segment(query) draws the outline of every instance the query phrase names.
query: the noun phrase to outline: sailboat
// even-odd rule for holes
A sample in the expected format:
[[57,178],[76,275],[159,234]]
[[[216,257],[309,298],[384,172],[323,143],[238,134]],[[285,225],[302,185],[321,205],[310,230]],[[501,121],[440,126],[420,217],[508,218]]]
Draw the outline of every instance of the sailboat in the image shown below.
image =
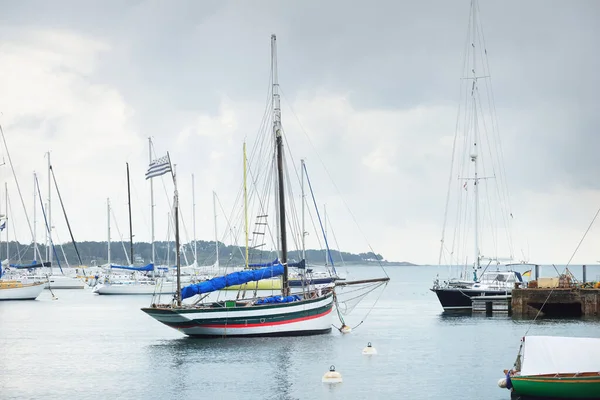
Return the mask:
[[[490,76],[487,60],[487,49],[483,48],[482,31],[477,15],[478,7],[476,0],[472,0],[468,42],[461,95],[466,97],[466,105],[459,114],[454,142],[439,261],[445,260],[447,265],[462,265],[464,269],[463,279],[450,279],[441,283],[437,277],[431,289],[437,296],[444,310],[471,310],[473,296],[509,295],[513,288],[523,286],[524,282],[520,273],[514,270],[514,264],[502,265],[502,261],[514,259],[510,231],[512,214],[508,208],[510,204],[502,167],[502,154],[491,92]],[[447,217],[450,209],[456,209],[456,225],[451,243],[447,243],[445,239]],[[493,248],[495,252],[506,251],[510,256],[503,258],[497,254],[485,258],[481,251],[483,247]],[[462,152],[457,152],[457,143],[462,143]],[[467,251],[472,251],[471,264]],[[470,263],[472,267],[472,274],[467,271]],[[496,226],[498,219],[503,226]]]
[[[313,290],[299,294],[291,294],[289,282],[289,269],[292,263],[288,258],[287,228],[286,219],[286,189],[284,181],[283,129],[281,123],[281,116],[279,90],[277,78],[276,43],[276,35],[271,35],[271,44],[273,131],[275,142],[276,189],[274,198],[277,208],[279,257],[276,262],[261,268],[238,271],[187,286],[180,290],[180,269],[178,199],[176,178],[173,173],[177,256],[177,291],[172,302],[168,304],[154,304],[141,310],[158,321],[187,335],[197,337],[245,337],[268,336],[299,336],[325,334],[332,330],[332,314],[335,298],[335,287],[329,287],[322,290]],[[281,277],[282,286],[280,295],[229,300],[201,302],[211,293],[231,286],[269,279]],[[193,303],[183,303],[184,299],[189,299],[199,295],[198,300]],[[390,278],[380,278],[380,282],[387,282]],[[246,196],[246,187],[244,183],[244,196]],[[249,257],[246,253],[246,265]],[[246,159],[244,150],[244,163]]]
[[[93,293],[100,295],[142,295],[165,294],[173,294],[175,291],[174,283],[148,276],[144,273],[155,272],[155,264],[152,262],[144,266],[134,266],[132,219],[131,214],[131,201],[130,190],[129,165],[127,162],[127,185],[128,193],[130,244],[130,254],[128,258],[132,264],[128,266],[114,265],[110,263],[110,203],[107,199],[108,219],[108,265],[111,272],[114,269],[124,271],[131,271],[131,275],[124,279],[120,278],[112,279],[110,272],[104,277],[104,281],[96,285],[93,289]],[[154,230],[152,230],[152,252],[154,255]],[[154,221],[151,226],[154,228]]]
[[499,387],[511,390],[513,396],[533,396],[537,398],[572,399],[598,399],[600,395],[600,338],[563,337],[557,336],[524,336],[522,340],[515,364],[513,369],[504,371],[505,377],[498,382]]
[[3,272],[2,264],[0,262],[0,300],[35,300],[41,293],[44,289],[45,282],[36,282],[28,283],[28,278],[23,276],[20,280],[12,279],[7,280],[2,278]]

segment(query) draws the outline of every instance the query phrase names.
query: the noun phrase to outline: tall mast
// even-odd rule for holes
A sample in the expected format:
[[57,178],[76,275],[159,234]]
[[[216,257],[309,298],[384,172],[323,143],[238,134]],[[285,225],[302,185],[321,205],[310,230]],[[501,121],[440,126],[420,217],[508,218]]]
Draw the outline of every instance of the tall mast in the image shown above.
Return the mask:
[[[176,173],[174,169],[172,169],[172,173],[174,185],[174,202],[175,234],[176,256],[177,285],[176,300],[178,306],[181,306],[181,278],[180,255],[179,232],[179,200],[176,179]],[[169,160],[170,163],[170,157]]]
[[473,147],[471,155],[471,160],[474,164],[474,238],[475,242],[474,251],[475,261],[474,268],[477,270],[480,266],[479,235],[478,229],[479,227],[478,221],[479,207],[479,195],[478,186],[479,182],[477,157],[478,159],[478,126],[476,101],[477,89],[476,62],[476,53],[475,49],[476,43],[476,0],[472,0],[472,37],[473,65],[472,69],[473,77],[473,84],[471,94],[473,105]]
[[244,195],[244,211],[245,233],[245,269],[249,269],[249,233],[248,224],[247,187],[247,163],[246,148],[246,144],[244,141],[243,146],[243,173]]
[[127,171],[127,181],[128,201],[129,217],[130,239],[130,258],[132,266],[134,264],[133,251],[133,239],[132,224],[131,207],[130,186],[130,182],[129,165],[130,164],[126,163]]
[[280,99],[278,91],[277,56],[276,39],[276,35],[272,34],[271,39],[273,82],[273,132],[275,137],[277,165],[278,187],[279,219],[279,225],[281,241],[281,257],[280,261],[284,268],[282,287],[282,294],[286,297],[289,293],[287,254],[286,221],[285,210],[285,204],[283,152],[283,143],[281,121]]
[[6,232],[6,257],[7,261],[10,261],[9,244],[9,226],[8,221],[9,217],[8,216],[9,212],[8,201],[8,191],[7,182],[5,182],[5,218],[6,224],[5,228]]
[[[150,203],[151,209],[151,261],[154,266],[155,259],[155,227],[154,216],[153,183],[153,179],[150,179],[150,191],[151,197],[150,195],[151,205]],[[149,163],[152,164],[152,140],[149,136]]]
[[48,255],[48,260],[50,263],[50,268],[52,268],[53,255],[52,246],[53,241],[52,240],[52,234],[51,199],[51,162],[50,151],[47,152],[48,170],[48,203],[47,208],[48,230],[48,249],[47,247]]
[[111,199],[107,198],[107,261],[110,268],[111,260],[111,240],[110,221],[110,200]]
[[[327,217],[326,204],[323,205],[324,211],[324,229],[325,241],[327,237]],[[325,266],[329,265],[328,264],[328,249],[326,249],[325,254]]]
[[171,220],[171,216],[170,212],[167,212],[167,217],[168,221],[167,228],[167,267],[171,266],[170,265],[170,240]]
[[[36,260],[36,255],[39,255],[39,253],[37,245],[37,240],[36,227],[37,223],[36,218],[36,200],[37,196],[36,191],[36,179],[37,179],[35,171],[33,173],[34,188],[33,193],[33,232],[34,250],[34,254],[33,259]],[[40,262],[42,262],[43,261],[40,256]]]
[[197,265],[197,254],[196,233],[196,210],[195,195],[194,174],[192,174],[192,191],[193,213],[193,235],[194,247],[193,245],[194,253],[194,263],[196,267]]
[[303,261],[306,259],[305,252],[305,238],[306,234],[305,227],[305,203],[304,180],[304,168],[305,160],[301,158],[301,235],[302,257]]
[[216,202],[216,194],[213,190],[213,205],[214,225],[215,243],[216,259],[216,263],[215,265],[218,270],[219,267],[219,247],[218,236],[217,223]]

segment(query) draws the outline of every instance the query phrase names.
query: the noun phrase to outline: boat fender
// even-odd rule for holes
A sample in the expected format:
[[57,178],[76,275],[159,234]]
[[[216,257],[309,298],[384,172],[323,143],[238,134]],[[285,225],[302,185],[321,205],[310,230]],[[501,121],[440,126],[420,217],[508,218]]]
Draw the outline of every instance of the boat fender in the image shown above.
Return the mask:
[[368,342],[368,345],[362,350],[362,354],[365,355],[375,355],[377,354],[377,350],[373,347],[372,346],[371,342]]
[[335,370],[335,366],[331,364],[329,371],[325,373],[323,377],[322,378],[322,382],[325,383],[331,383],[333,384],[342,382],[342,376],[340,373]]

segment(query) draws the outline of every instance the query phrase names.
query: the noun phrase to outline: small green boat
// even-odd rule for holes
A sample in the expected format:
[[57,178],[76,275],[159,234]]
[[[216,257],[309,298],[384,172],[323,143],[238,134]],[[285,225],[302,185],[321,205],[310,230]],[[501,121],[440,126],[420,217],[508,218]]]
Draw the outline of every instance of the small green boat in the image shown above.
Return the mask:
[[587,338],[544,336],[527,336],[522,338],[521,347],[512,370],[505,370],[505,378],[497,382],[500,387],[510,389],[513,396],[526,396],[534,398],[571,399],[600,399],[600,338]]

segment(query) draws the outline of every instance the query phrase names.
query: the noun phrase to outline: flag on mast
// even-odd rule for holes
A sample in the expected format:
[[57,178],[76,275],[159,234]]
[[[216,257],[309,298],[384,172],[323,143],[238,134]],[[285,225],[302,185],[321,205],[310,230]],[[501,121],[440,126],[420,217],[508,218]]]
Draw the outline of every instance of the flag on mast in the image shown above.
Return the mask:
[[168,172],[172,171],[169,157],[167,155],[154,160],[151,162],[145,175],[146,179],[149,179],[163,175]]

